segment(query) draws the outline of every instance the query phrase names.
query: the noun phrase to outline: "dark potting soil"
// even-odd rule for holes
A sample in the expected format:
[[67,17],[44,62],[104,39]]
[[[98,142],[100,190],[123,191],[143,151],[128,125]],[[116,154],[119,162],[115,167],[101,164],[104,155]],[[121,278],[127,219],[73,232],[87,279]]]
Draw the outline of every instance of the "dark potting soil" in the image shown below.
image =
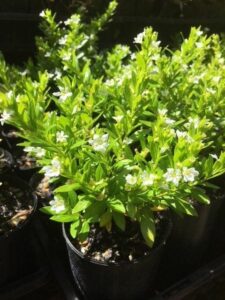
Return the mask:
[[16,167],[21,170],[27,170],[32,169],[37,167],[37,164],[35,158],[31,157],[30,157],[25,153],[23,153],[23,154],[19,156],[16,160]]
[[3,173],[11,168],[13,163],[12,158],[9,152],[5,150],[2,148],[0,148],[0,173]]
[[21,225],[29,216],[33,210],[32,199],[27,195],[26,191],[23,190],[10,184],[9,182],[2,180],[0,183],[0,236],[8,233]]
[[162,214],[158,214],[156,218],[156,239],[153,248],[149,248],[146,244],[143,238],[140,230],[140,226],[138,222],[133,222],[128,219],[126,221],[126,228],[125,232],[121,231],[114,223],[110,232],[96,224],[92,224],[88,239],[84,242],[80,242],[76,240],[71,241],[74,245],[86,258],[91,259],[108,264],[118,264],[130,262],[134,262],[139,259],[149,255],[151,251],[155,248],[162,242],[161,237],[165,231],[165,227],[167,222],[165,222],[165,218]]
[[35,176],[33,176],[30,183],[32,188],[39,199],[43,201],[43,205],[44,204],[48,205],[53,196],[52,190],[53,190],[50,184],[49,179],[48,177],[43,177],[43,175],[41,174],[35,174]]

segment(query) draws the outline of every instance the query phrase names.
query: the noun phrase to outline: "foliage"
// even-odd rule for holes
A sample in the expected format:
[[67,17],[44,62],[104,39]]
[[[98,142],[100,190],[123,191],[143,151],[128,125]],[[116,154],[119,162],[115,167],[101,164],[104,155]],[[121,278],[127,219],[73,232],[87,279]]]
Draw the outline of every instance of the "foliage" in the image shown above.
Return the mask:
[[1,124],[8,123],[18,128],[22,137],[26,138],[25,150],[35,157],[42,167],[42,171],[57,187],[54,191],[54,200],[43,210],[51,215],[51,219],[58,222],[69,222],[71,235],[82,240],[87,237],[91,224],[96,223],[110,231],[113,221],[122,231],[126,228],[126,218],[138,221],[144,238],[149,246],[153,245],[155,237],[155,211],[171,209],[180,214],[196,215],[195,202],[209,204],[209,200],[204,190],[209,180],[225,172],[224,129],[225,106],[223,98],[225,90],[224,53],[223,46],[217,35],[205,36],[200,29],[193,28],[188,39],[184,40],[180,48],[173,52],[166,48],[161,48],[156,34],[151,28],[147,28],[134,39],[138,49],[133,53],[127,46],[117,45],[111,50],[101,54],[97,48],[97,33],[114,12],[116,5],[114,0],[104,15],[88,24],[84,24],[79,15],[74,15],[63,24],[57,23],[49,10],[42,13],[43,20],[41,24],[45,36],[37,39],[38,52],[36,61],[27,63],[25,73],[18,70],[8,76],[8,68],[2,59],[1,63],[4,67],[1,76],[2,83],[1,102]]

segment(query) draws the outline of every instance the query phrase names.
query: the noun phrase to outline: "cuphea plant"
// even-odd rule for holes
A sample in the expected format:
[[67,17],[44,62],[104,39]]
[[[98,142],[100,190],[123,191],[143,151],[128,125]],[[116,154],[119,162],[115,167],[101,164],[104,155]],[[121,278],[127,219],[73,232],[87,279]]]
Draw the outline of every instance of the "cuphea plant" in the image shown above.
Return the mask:
[[[24,144],[26,151],[35,157],[42,168],[42,172],[57,186],[54,191],[54,199],[43,210],[52,215],[50,219],[60,222],[69,222],[72,237],[82,239],[87,237],[91,224],[96,223],[110,231],[113,221],[121,230],[125,229],[127,219],[138,221],[145,241],[151,248],[155,238],[154,212],[171,209],[179,213],[196,215],[195,202],[210,204],[203,187],[210,186],[208,180],[225,173],[225,157],[224,146],[216,132],[215,124],[221,124],[224,117],[223,91],[224,71],[222,49],[215,43],[217,36],[205,37],[199,29],[193,29],[188,39],[183,42],[180,49],[174,52],[161,48],[155,32],[149,27],[133,40],[138,46],[136,51],[132,52],[128,47],[119,45],[105,53],[99,53],[87,32],[97,34],[96,28],[102,28],[97,21],[91,22],[88,26],[82,23],[78,14],[72,17],[65,23],[68,28],[61,27],[54,20],[49,10],[43,14],[47,38],[38,40],[39,52],[37,66],[30,63],[30,75],[20,79],[13,89],[1,96],[2,105],[1,124],[8,123],[17,127],[20,131],[21,136],[27,140]],[[109,7],[113,8],[116,4],[112,2]],[[219,108],[218,115],[214,112]]]

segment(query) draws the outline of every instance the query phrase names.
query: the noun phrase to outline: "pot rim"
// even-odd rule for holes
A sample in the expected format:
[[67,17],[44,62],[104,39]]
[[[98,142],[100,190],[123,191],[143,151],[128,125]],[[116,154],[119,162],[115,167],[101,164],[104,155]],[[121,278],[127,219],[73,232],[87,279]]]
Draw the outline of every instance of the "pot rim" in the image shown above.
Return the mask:
[[38,205],[38,201],[37,197],[31,190],[29,185],[23,180],[17,176],[15,175],[7,175],[3,174],[3,176],[8,182],[10,178],[12,181],[12,185],[18,186],[22,185],[22,188],[25,187],[29,194],[31,199],[32,199],[32,205],[33,209],[27,219],[14,229],[8,232],[1,235],[0,236],[0,241],[1,241],[10,237],[11,237],[18,232],[20,232],[31,220],[36,210]]
[[138,264],[138,263],[146,261],[150,256],[160,250],[165,245],[170,233],[171,233],[172,227],[172,223],[170,215],[165,218],[165,221],[167,221],[167,225],[165,230],[162,235],[161,240],[158,246],[157,246],[151,250],[150,254],[134,260],[132,262],[122,263],[108,263],[100,261],[98,261],[92,258],[88,258],[73,245],[67,233],[66,227],[66,223],[62,223],[62,229],[63,235],[67,245],[69,246],[71,250],[75,252],[79,257],[86,261],[94,264],[99,265],[110,267],[114,267],[117,268],[124,265],[131,265]]

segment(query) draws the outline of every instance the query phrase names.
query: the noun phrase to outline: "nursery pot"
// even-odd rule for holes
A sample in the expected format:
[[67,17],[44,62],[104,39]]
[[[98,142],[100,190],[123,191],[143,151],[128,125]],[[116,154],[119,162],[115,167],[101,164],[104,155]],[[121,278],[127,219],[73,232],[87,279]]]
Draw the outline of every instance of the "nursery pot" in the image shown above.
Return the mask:
[[67,225],[63,224],[63,234],[66,242],[72,273],[77,285],[85,299],[90,299],[95,300],[99,299],[110,300],[131,300],[148,299],[150,294],[153,292],[153,285],[158,269],[159,264],[165,245],[167,239],[171,230],[171,221],[167,219],[164,223],[164,231],[160,239],[158,246],[151,251],[150,255],[141,258],[136,261],[122,264],[109,264],[90,259],[84,256],[72,243],[68,235]]
[[198,213],[198,217],[190,216],[181,216],[174,214],[172,219],[173,221],[173,227],[161,265],[159,277],[159,282],[160,288],[165,288],[186,276],[207,262],[207,258],[211,241],[212,241],[213,228],[217,220],[219,210],[223,202],[217,199],[212,199],[210,205],[205,205],[199,204],[196,208]]
[[10,284],[16,280],[18,280],[30,273],[35,267],[35,262],[34,257],[35,249],[32,248],[33,244],[32,233],[32,224],[37,204],[36,197],[31,193],[27,184],[23,181],[17,177],[13,176],[8,176],[7,178],[4,174],[4,178],[0,178],[1,181],[6,180],[11,184],[9,185],[21,189],[23,197],[29,197],[29,199],[32,199],[31,204],[33,208],[27,219],[8,232],[0,235],[0,287]]

